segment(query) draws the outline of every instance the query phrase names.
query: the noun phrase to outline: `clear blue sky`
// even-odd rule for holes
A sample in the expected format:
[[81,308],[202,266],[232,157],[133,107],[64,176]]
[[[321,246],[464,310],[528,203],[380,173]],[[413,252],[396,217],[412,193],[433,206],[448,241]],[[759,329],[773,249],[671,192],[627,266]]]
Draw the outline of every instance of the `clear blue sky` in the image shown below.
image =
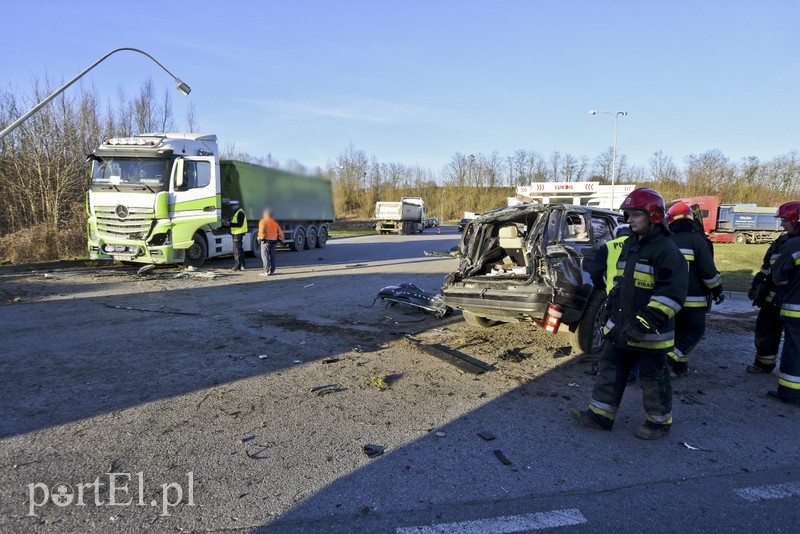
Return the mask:
[[[754,154],[765,159],[800,147],[800,1],[480,1],[303,1],[154,2],[2,0],[0,83],[27,90],[33,77],[69,78],[113,47],[128,46],[146,49],[191,86],[201,128],[253,155],[273,154],[280,162],[292,158],[308,166],[323,166],[350,143],[381,160],[418,164],[440,171],[455,151],[508,154],[522,147],[547,154],[555,150],[594,157],[613,143],[613,120],[607,116],[589,117],[589,108],[630,112],[620,123],[619,149],[632,163],[645,164],[651,152],[661,149],[679,162],[688,154],[718,148],[734,159]],[[149,75],[159,88],[172,87],[171,81],[142,56],[122,53],[109,59],[87,76],[105,98],[114,99],[119,85],[132,94]],[[177,121],[182,124],[187,99],[173,92]]]

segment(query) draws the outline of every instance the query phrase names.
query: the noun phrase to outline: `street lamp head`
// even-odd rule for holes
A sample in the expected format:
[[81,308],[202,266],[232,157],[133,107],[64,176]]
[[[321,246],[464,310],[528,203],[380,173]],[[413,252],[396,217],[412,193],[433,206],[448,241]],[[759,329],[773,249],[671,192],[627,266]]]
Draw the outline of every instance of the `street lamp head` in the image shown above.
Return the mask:
[[176,77],[175,80],[177,84],[177,90],[185,96],[188,96],[191,91],[191,88],[186,84]]
[[597,115],[597,110],[590,110],[589,113],[589,115]]
[[616,115],[622,116],[624,116],[623,117],[628,115],[628,112],[624,111],[620,111],[616,113],[618,114]]

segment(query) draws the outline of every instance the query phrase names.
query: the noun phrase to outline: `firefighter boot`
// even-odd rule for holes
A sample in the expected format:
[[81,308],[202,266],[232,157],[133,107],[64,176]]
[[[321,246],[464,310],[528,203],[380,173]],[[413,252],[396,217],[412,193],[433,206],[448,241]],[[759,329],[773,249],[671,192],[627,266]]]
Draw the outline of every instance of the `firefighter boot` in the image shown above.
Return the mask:
[[666,436],[670,430],[670,425],[656,424],[646,421],[645,423],[636,428],[634,433],[638,437],[645,440],[655,440]]
[[573,418],[584,426],[595,429],[611,431],[613,426],[613,420],[601,416],[596,414],[590,410],[580,410],[576,408],[571,410],[571,414]]
[[775,364],[767,364],[761,363],[758,359],[752,364],[747,366],[746,371],[753,374],[768,374],[772,373],[775,368]]

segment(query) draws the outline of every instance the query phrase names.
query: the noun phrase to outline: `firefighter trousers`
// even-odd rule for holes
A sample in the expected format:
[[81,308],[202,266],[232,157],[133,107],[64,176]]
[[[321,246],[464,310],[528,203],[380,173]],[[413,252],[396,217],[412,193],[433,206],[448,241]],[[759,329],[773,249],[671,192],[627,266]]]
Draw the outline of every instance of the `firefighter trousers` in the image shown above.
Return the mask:
[[781,354],[779,382],[778,387],[778,394],[783,398],[795,401],[800,402],[800,322],[790,321],[784,322],[784,344]]
[[779,315],[780,309],[769,303],[763,303],[757,316],[755,330],[756,363],[771,369],[775,366],[782,333],[784,324]]
[[608,339],[604,344],[599,363],[598,371],[590,405],[590,411],[613,422],[628,382],[629,373],[635,364],[639,363],[639,378],[642,390],[644,408],[648,422],[661,425],[672,425],[672,389],[666,354],[617,348]]
[[706,314],[707,310],[704,306],[703,308],[683,307],[675,317],[675,343],[673,349],[668,352],[668,356],[675,362],[688,362],[688,355],[700,341],[705,333],[706,323]]

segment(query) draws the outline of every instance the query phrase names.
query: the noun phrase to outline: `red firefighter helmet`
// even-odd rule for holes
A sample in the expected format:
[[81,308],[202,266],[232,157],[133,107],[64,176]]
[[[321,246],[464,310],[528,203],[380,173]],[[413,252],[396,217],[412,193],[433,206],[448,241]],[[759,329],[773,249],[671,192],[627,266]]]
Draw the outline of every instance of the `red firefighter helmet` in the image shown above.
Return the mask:
[[795,227],[800,219],[800,216],[797,211],[800,210],[800,201],[791,201],[781,205],[778,209],[775,215],[776,218],[785,218],[790,220]]
[[665,204],[664,200],[658,192],[648,188],[640,188],[633,191],[625,198],[620,208],[623,211],[642,211],[649,215],[651,223],[658,223],[663,221],[666,216]]
[[667,212],[668,217],[667,220],[667,224],[672,224],[674,221],[684,219],[692,220],[694,218],[694,214],[692,208],[685,203],[679,201],[669,208]]

